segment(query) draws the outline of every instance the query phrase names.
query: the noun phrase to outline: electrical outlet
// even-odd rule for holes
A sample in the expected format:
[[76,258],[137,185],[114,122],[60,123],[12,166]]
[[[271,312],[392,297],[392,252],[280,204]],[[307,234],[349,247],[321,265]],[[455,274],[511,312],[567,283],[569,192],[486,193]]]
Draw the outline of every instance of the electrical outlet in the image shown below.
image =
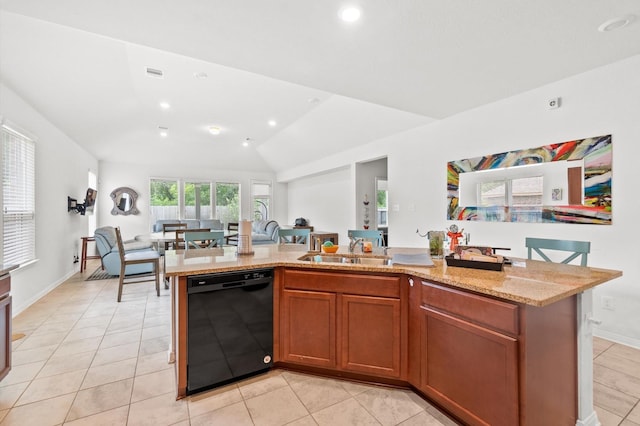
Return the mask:
[[547,105],[548,109],[555,109],[560,107],[560,104],[561,98],[557,97],[556,98],[552,98],[547,101]]
[[79,257],[76,255],[74,255],[73,264],[74,262],[74,264],[79,262]]
[[602,308],[608,310],[615,310],[613,297],[609,296],[603,296],[602,299]]

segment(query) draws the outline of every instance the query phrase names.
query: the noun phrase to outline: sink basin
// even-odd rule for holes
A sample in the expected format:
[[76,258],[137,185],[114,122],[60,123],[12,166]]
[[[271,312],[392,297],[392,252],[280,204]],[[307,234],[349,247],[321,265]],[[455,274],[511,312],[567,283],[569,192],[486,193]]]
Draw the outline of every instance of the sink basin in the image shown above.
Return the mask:
[[299,260],[313,262],[320,262],[341,263],[353,263],[354,258],[351,258],[339,255],[317,255],[309,254],[297,259]]
[[373,265],[391,265],[391,259],[389,258],[364,257],[360,256],[348,257],[350,256],[332,255],[320,255],[308,254],[299,258],[298,260],[312,262],[316,262],[320,263],[324,262],[335,263],[350,264]]
[[391,259],[389,258],[382,258],[362,257],[357,257],[352,259],[354,263],[366,265],[391,265]]

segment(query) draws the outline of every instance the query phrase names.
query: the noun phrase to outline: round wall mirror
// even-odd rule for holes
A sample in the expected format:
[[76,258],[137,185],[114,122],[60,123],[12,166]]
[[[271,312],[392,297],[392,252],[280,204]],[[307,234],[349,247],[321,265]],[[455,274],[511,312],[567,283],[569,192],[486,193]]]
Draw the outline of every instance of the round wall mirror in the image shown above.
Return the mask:
[[125,215],[138,214],[139,212],[136,206],[136,202],[138,195],[135,190],[128,187],[119,187],[112,191],[110,195],[114,203],[114,207],[111,211],[111,215]]

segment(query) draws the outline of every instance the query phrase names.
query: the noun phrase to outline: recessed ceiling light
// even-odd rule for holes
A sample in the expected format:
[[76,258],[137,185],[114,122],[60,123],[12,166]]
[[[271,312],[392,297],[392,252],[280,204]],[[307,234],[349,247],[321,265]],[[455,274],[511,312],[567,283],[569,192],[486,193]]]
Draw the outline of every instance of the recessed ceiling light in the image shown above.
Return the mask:
[[219,135],[221,131],[222,130],[218,127],[213,126],[209,127],[209,132],[214,135]]
[[358,8],[353,6],[349,6],[341,9],[338,14],[341,20],[345,22],[351,23],[355,22],[359,20],[361,16],[361,10]]
[[159,133],[161,137],[167,137],[168,135],[168,128],[166,127],[159,126]]
[[269,126],[273,127],[277,126],[277,122],[274,120],[269,120],[268,123]]
[[208,74],[204,72],[194,72],[194,77],[198,79],[206,79],[208,76]]
[[601,24],[598,28],[598,32],[608,32],[620,29],[626,26],[635,20],[635,15],[625,15],[627,16],[618,17],[610,19]]
[[168,109],[170,108],[170,104],[167,102],[160,102],[160,104],[159,104],[162,109]]

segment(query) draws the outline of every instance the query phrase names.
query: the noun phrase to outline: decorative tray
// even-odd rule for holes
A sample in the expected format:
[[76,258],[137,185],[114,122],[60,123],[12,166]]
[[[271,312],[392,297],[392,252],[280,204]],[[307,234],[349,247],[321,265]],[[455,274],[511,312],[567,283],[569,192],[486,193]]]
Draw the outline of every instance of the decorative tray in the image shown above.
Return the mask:
[[504,263],[500,262],[489,262],[470,260],[466,260],[458,259],[454,258],[453,254],[451,254],[445,257],[447,266],[461,267],[466,268],[480,269],[485,270],[502,271],[503,269]]

